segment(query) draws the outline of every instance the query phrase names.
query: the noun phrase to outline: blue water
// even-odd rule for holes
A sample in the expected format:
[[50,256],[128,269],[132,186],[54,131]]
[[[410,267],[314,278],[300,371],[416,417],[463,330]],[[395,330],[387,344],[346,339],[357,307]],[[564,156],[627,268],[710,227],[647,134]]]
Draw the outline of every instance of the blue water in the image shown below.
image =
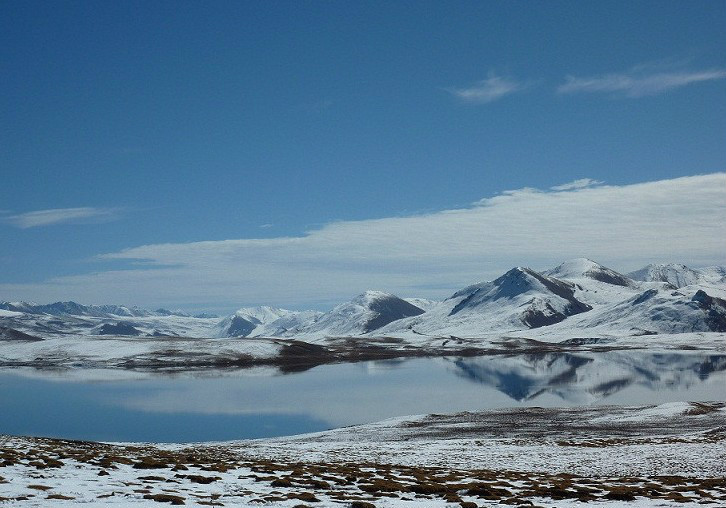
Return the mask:
[[723,400],[726,383],[726,355],[672,354],[627,353],[563,354],[425,359],[320,366],[302,373],[281,374],[273,370],[247,370],[167,375],[128,374],[142,378],[117,380],[119,372],[93,371],[91,380],[78,378],[79,372],[46,372],[27,370],[0,370],[0,433],[111,441],[193,442],[279,436],[310,432],[404,415],[529,406],[567,406],[597,404],[646,404],[685,400]]

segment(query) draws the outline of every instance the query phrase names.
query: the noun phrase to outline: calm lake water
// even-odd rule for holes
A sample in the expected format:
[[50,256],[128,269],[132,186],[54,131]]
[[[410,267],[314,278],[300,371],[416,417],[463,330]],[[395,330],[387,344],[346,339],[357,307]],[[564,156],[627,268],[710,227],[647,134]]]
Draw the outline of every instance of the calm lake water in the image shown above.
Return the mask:
[[324,430],[345,425],[370,422],[396,416],[524,406],[566,406],[600,404],[648,404],[686,400],[723,400],[726,396],[726,355],[706,355],[698,353],[653,354],[630,351],[625,352],[556,354],[424,359],[319,366],[303,373],[281,374],[271,369],[180,375],[150,375],[142,379],[119,379],[119,372],[93,372],[94,381],[80,380],[77,373],[0,370],[0,433],[114,441],[191,442],[277,436]]

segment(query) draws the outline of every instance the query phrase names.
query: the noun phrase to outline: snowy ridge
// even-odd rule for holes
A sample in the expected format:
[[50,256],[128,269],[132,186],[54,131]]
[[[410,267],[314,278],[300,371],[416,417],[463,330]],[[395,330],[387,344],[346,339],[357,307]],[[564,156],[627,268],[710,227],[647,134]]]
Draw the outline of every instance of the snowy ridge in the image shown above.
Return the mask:
[[669,284],[676,289],[691,285],[704,284],[710,285],[726,283],[726,268],[720,266],[708,267],[700,270],[692,269],[682,264],[669,263],[671,264],[651,264],[641,269],[628,274],[632,279],[640,281],[657,282],[664,282]]
[[0,304],[0,309],[40,315],[45,314],[57,316],[77,316],[108,317],[112,316],[127,317],[171,316],[190,317],[189,314],[179,311],[172,311],[161,308],[154,311],[139,308],[135,306],[131,307],[120,305],[84,305],[72,301],[58,302],[40,305],[32,302],[12,302],[2,301]]
[[239,309],[232,315],[224,319],[218,324],[215,336],[220,337],[245,337],[250,335],[259,327],[277,320],[281,318],[289,316],[295,312],[267,306],[259,306],[257,307],[248,307]]
[[543,272],[543,274],[552,277],[562,279],[590,279],[618,286],[629,287],[633,286],[633,280],[613,270],[586,258],[577,258],[563,263],[553,269]]
[[726,268],[720,266],[697,269],[678,264],[650,265],[627,276],[585,258],[577,258],[541,272],[517,266],[495,280],[466,286],[441,302],[414,298],[403,299],[389,293],[368,291],[327,311],[293,311],[268,306],[246,307],[225,318],[192,316],[160,309],[153,311],[117,305],[82,305],[71,301],[42,305],[26,302],[0,302],[0,326],[39,337],[82,335],[214,337],[280,337],[315,342],[337,337],[394,337],[416,342],[429,338],[461,337],[474,339],[496,334],[523,333],[539,340],[561,340],[573,337],[596,336],[625,336],[726,331]]
[[425,311],[427,311],[434,307],[440,303],[441,301],[422,298],[402,298],[407,302]]
[[312,321],[306,324],[302,324],[295,329],[286,331],[282,336],[289,337],[293,336],[305,340],[328,337],[361,335],[374,331],[390,323],[404,318],[423,314],[424,310],[394,295],[378,291],[367,291],[350,301],[339,305],[327,312],[318,316]]
[[569,316],[590,310],[590,306],[575,297],[575,284],[545,276],[527,268],[517,267],[492,282],[486,282],[473,285],[461,290],[420,316],[395,322],[379,331],[383,334],[394,335],[398,332],[409,332],[426,335],[469,335],[494,331],[506,331],[542,327],[562,321]]
[[[470,337],[474,338],[493,333],[508,333],[534,329],[541,330],[532,337],[539,339],[573,337],[583,333],[627,336],[662,333],[711,332],[726,332],[726,301],[716,296],[726,290],[726,283],[701,286],[696,285],[686,286],[675,292],[671,285],[652,281],[637,281],[588,259],[578,258],[564,263],[550,270],[539,273],[527,268],[514,268],[496,280],[472,285],[457,292],[421,316],[395,322],[378,332],[391,336],[402,335],[412,338],[416,335]],[[709,269],[710,273],[720,274],[720,267]]]

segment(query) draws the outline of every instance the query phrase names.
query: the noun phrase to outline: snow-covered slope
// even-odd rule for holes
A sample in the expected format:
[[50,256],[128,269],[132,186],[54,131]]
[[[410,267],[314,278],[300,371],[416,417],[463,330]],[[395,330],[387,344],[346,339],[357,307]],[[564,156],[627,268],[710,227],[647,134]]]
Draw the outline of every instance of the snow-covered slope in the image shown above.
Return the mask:
[[528,328],[535,328],[560,322],[569,316],[590,310],[590,306],[576,299],[574,294],[575,290],[574,284],[540,274],[528,268],[516,267],[492,282],[471,286],[453,295],[452,299],[460,299],[449,313],[449,318],[458,315],[480,315],[498,312],[500,318],[505,317],[508,327],[523,324]]
[[[726,290],[726,283],[717,284],[718,268],[709,269],[712,275],[706,279],[702,271],[698,271],[702,285],[685,286],[676,291],[670,283],[655,281],[637,281],[588,259],[578,258],[541,273],[525,268],[515,268],[494,281],[476,284],[461,290],[420,316],[395,322],[376,332],[387,335],[480,337],[494,333],[508,333],[538,328],[538,333],[529,335],[538,338],[564,338],[597,334],[641,335],[659,333],[718,332],[726,330],[726,302],[718,296]],[[685,274],[692,271],[686,267]]]
[[283,334],[283,336],[293,336],[308,340],[327,337],[360,335],[372,332],[392,322],[412,316],[420,315],[424,313],[422,309],[392,294],[376,291],[367,291],[352,300],[337,306],[331,310],[319,316],[315,321]]
[[394,295],[376,291],[368,291],[347,302],[339,305],[325,313],[313,311],[298,312],[268,307],[243,308],[220,322],[217,335],[221,337],[292,337],[307,339],[331,336],[348,336],[365,334],[396,320],[411,316],[422,314],[424,310]]
[[461,290],[420,316],[395,322],[378,331],[387,334],[405,331],[428,335],[432,334],[473,336],[494,331],[505,331],[541,327],[562,321],[569,316],[588,311],[592,307],[574,297],[576,288],[574,284],[543,275],[527,268],[517,267],[492,282],[486,282],[473,285]]
[[702,269],[693,269],[682,264],[671,263],[667,264],[651,264],[641,269],[628,274],[632,279],[640,281],[659,282],[664,282],[669,284],[676,289],[692,285],[705,284],[709,285],[716,284],[722,284],[726,282],[726,267],[719,266],[709,267]]
[[219,321],[219,317],[193,317],[180,312],[174,312],[163,309],[153,311],[132,307],[113,305],[84,305],[73,302],[59,302],[42,305],[25,302],[0,302],[0,325],[37,336],[98,335],[130,335],[205,337],[213,336],[214,327]]
[[700,331],[722,331],[723,326],[718,323],[718,319],[710,320],[708,316],[712,304],[703,305],[694,299],[696,291],[691,294],[681,291],[652,289],[651,288],[622,301],[598,307],[588,314],[574,318],[565,325],[552,329],[552,332],[576,329],[599,333],[632,335],[636,334],[669,333],[680,333]]
[[310,310],[300,311],[291,312],[275,320],[262,324],[256,328],[250,336],[255,337],[293,337],[302,330],[314,323],[323,315],[323,312]]
[[180,311],[171,311],[164,309],[159,309],[155,311],[146,310],[135,306],[131,307],[119,305],[84,305],[72,301],[58,302],[47,304],[38,304],[30,302],[8,302],[4,301],[0,303],[0,309],[2,309],[40,315],[45,314],[56,316],[73,316],[106,317],[114,316],[129,317],[172,316],[189,317],[189,315]]
[[259,326],[268,324],[279,319],[290,315],[294,311],[266,306],[242,308],[224,319],[218,325],[215,336],[220,337],[245,337],[251,335]]
[[427,311],[433,308],[441,302],[438,300],[434,300],[422,298],[402,298],[407,302],[425,311]]
[[[3,320],[0,324],[43,337],[77,335],[101,335],[105,334],[124,335],[125,333],[111,332],[120,324],[131,327],[139,331],[141,336],[211,337],[220,318],[203,318],[172,316],[156,316],[127,318],[111,317],[90,317],[23,314],[19,316]],[[131,334],[135,334],[131,328],[126,328]]]
[[560,279],[589,279],[617,286],[629,287],[633,287],[633,280],[613,270],[586,258],[577,258],[565,262],[550,270],[543,272],[544,275]]
[[215,336],[220,337],[277,337],[292,336],[316,322],[324,313],[310,310],[304,311],[295,311],[265,306],[242,308],[232,315],[227,317],[218,324]]

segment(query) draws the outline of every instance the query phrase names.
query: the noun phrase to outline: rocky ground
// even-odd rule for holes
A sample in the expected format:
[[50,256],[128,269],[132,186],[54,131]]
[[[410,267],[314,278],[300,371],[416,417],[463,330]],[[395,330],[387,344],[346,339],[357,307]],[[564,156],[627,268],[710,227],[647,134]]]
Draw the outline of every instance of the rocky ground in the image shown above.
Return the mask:
[[142,505],[155,506],[159,503],[211,506],[340,507],[489,506],[580,506],[585,503],[606,506],[723,506],[726,502],[726,405],[722,402],[703,403],[672,403],[659,406],[552,409],[534,408],[398,418],[382,422],[314,434],[275,439],[187,445],[108,444],[25,437],[0,436],[0,504],[9,506]]

